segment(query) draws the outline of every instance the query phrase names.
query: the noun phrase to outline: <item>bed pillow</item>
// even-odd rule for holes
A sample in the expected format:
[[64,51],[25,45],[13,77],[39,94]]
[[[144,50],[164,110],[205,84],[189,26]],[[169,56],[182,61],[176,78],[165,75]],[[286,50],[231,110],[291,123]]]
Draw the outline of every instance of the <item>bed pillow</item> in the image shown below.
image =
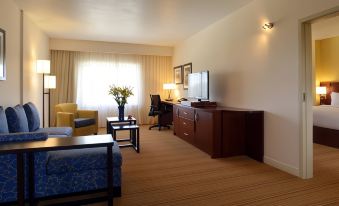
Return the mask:
[[331,105],[334,106],[339,106],[339,93],[333,92],[331,94]]

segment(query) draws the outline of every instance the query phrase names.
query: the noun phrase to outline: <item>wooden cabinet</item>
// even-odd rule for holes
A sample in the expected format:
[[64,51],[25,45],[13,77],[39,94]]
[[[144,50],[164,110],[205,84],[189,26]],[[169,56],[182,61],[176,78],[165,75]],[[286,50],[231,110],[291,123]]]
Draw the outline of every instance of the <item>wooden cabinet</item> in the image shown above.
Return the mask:
[[263,111],[257,111],[222,107],[212,108],[196,108],[178,105],[174,105],[173,114],[174,134],[205,152],[209,154],[212,158],[227,157],[239,155],[247,155],[259,161],[263,160]]

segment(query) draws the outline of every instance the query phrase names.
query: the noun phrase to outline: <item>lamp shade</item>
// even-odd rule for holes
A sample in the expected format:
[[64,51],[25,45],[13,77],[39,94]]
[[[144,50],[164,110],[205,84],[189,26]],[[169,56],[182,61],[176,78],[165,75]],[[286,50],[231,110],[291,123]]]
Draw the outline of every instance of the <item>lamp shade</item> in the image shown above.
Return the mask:
[[323,95],[327,93],[326,87],[316,87],[316,94],[318,94]]
[[163,89],[166,90],[170,90],[175,89],[175,87],[176,85],[172,83],[166,83],[164,84],[163,85]]
[[48,75],[49,76],[45,76],[44,79],[44,88],[49,89],[55,89],[56,87],[56,76]]
[[48,74],[50,73],[50,60],[37,60],[36,71],[37,73],[41,73]]

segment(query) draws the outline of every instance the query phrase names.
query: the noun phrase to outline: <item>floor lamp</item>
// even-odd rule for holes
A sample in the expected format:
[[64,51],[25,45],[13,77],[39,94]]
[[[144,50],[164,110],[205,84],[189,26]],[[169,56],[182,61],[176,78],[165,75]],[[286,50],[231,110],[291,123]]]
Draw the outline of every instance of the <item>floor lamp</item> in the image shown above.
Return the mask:
[[[44,89],[48,89],[48,92],[46,92],[44,91],[43,95],[48,95],[48,128],[50,125],[50,89],[55,89],[56,87],[56,76],[50,75],[44,75]],[[43,108],[44,106],[44,101],[43,103]]]
[[40,74],[43,74],[43,81],[42,90],[43,97],[42,113],[43,119],[43,127],[45,127],[45,97],[45,74],[50,74],[50,60],[37,60],[36,68],[36,72]]

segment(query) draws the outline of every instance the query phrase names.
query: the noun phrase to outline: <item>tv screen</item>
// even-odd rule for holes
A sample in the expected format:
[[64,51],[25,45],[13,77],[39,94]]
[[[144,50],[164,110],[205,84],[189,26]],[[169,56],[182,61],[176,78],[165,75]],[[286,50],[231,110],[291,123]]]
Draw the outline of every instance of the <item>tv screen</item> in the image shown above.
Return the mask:
[[188,75],[188,97],[191,98],[207,100],[209,99],[209,71],[204,71],[202,72],[192,73]]

